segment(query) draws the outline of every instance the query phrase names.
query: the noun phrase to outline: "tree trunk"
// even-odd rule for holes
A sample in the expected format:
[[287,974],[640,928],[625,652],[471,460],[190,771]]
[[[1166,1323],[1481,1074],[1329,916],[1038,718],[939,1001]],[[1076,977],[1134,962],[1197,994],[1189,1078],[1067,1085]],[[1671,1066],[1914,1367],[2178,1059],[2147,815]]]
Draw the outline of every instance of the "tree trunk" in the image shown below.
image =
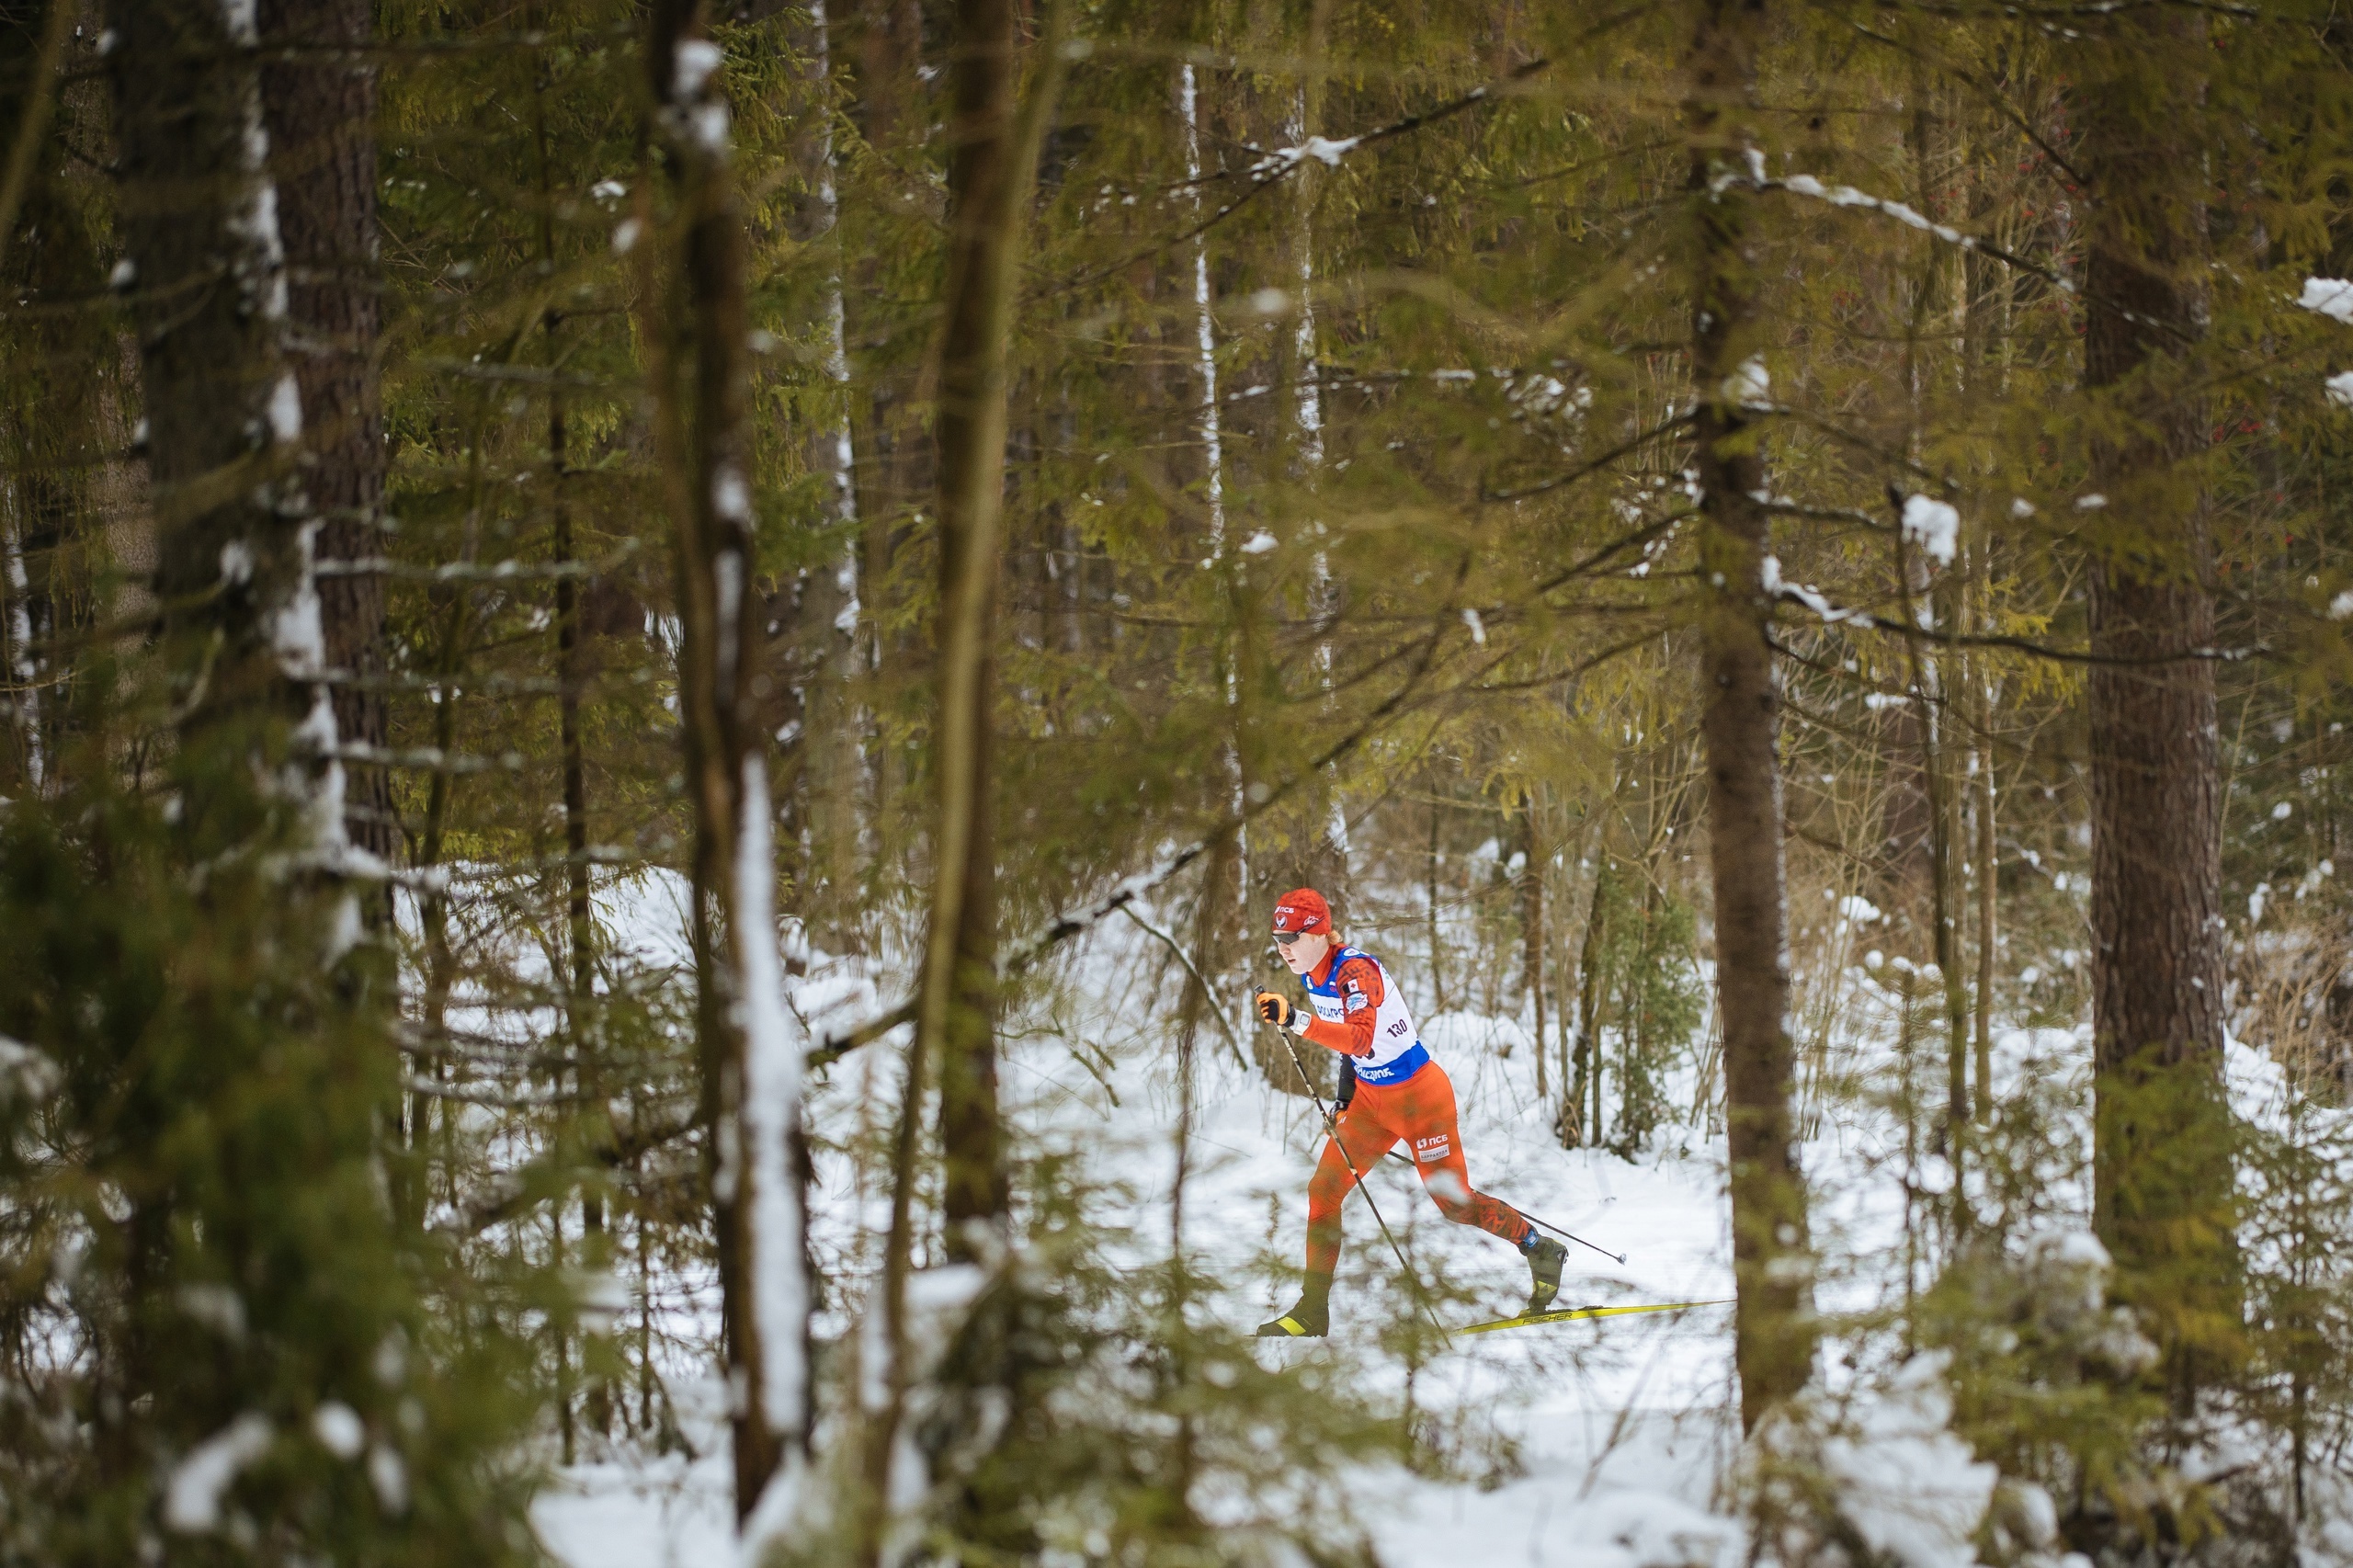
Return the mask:
[[[297,472],[303,430],[252,12],[165,0],[110,0],[106,10],[116,112],[116,209],[136,329],[158,542],[163,656],[178,722],[169,764],[176,802],[173,855],[202,907],[243,926],[213,937],[259,954],[314,939],[324,968],[356,937],[357,911],[331,881],[346,851],[333,706],[318,679],[323,663],[310,506]],[[176,1253],[211,1254],[236,1267],[253,1238],[237,1209],[253,1191],[155,1181],[142,1173],[238,1169],[235,1129],[212,1128],[207,1151],[170,1150],[165,1131],[187,1114],[189,1082],[242,1107],[303,1067],[300,1051],[259,1059],[246,997],[222,996],[199,981],[175,994],[180,1009],[227,1016],[197,1079],[174,1076],[177,1018],[142,1041],[122,1081],[113,1084],[94,1169],[125,1199],[122,1333],[98,1348],[119,1400],[100,1401],[95,1438],[102,1465],[122,1485],[143,1485],[159,1454],[218,1427],[238,1407],[221,1379],[177,1364],[160,1300],[176,1278]],[[264,990],[290,1042],[306,1035],[295,995]],[[330,1105],[303,1133],[349,1131]],[[365,1147],[328,1147],[325,1158],[365,1158]]]
[[800,882],[801,912],[830,949],[860,951],[864,940],[858,916],[860,783],[865,772],[862,741],[869,722],[857,704],[862,558],[849,407],[851,392],[833,107],[835,89],[830,19],[823,0],[809,7],[805,49],[813,129],[795,144],[813,197],[804,203],[799,238],[824,248],[828,272],[824,291],[824,375],[838,401],[813,424],[806,439],[811,472],[820,479],[823,510],[814,526],[840,533],[834,566],[813,572],[803,618],[814,645],[804,653],[811,671],[805,700],[801,794],[810,843]]
[[[575,1064],[575,1085],[591,1123],[605,1117],[608,1104],[597,1057],[604,1042],[596,1024],[597,927],[594,921],[586,793],[586,762],[582,702],[593,667],[577,577],[563,574],[554,584],[560,770],[565,835],[565,949],[569,966],[563,1037]],[[578,562],[570,482],[570,424],[565,389],[551,374],[547,409],[551,563],[562,571]],[[547,112],[549,62],[543,54],[535,70],[532,116],[540,205],[538,226],[539,258],[548,277],[555,272],[554,197]],[[610,1258],[602,1197],[594,1187],[582,1196],[583,1267],[601,1269]],[[587,1421],[601,1434],[609,1436],[614,1402],[611,1380],[598,1374],[590,1380],[585,1399]],[[562,362],[563,312],[550,306],[540,318],[544,360],[551,373]],[[564,1430],[570,1435],[568,1406]]]
[[1524,861],[1520,886],[1523,946],[1521,983],[1522,996],[1532,1003],[1537,1095],[1540,1104],[1548,1095],[1544,1042],[1546,1005],[1544,972],[1545,953],[1543,868],[1539,831],[1537,797],[1532,788],[1522,810]]
[[[927,174],[902,172],[929,168],[925,150],[935,129],[926,78],[923,5],[917,0],[870,0],[845,17],[854,28],[855,110],[865,144],[874,154],[867,169],[881,199],[851,200],[841,210],[847,231],[840,250],[851,259],[844,289],[846,369],[853,388],[847,410],[852,450],[850,503],[858,518],[858,580],[863,610],[853,662],[888,685],[915,678],[905,632],[888,630],[897,590],[892,570],[927,497],[931,467],[930,437],[918,402],[924,369],[883,347],[904,334],[904,324],[882,303],[891,294],[884,258],[896,244],[890,215],[933,188]],[[888,742],[870,713],[866,718],[868,816],[883,832],[904,819],[896,808],[908,766],[903,750]]]
[[1756,394],[1748,359],[1759,351],[1751,250],[1755,194],[1744,182],[1752,144],[1736,118],[1751,106],[1764,0],[1699,0],[1687,71],[1693,297],[1692,374],[1699,400],[1694,436],[1700,496],[1702,732],[1709,778],[1718,996],[1725,1060],[1732,1223],[1737,1298],[1735,1351],[1745,1430],[1805,1384],[1812,1361],[1804,1183],[1797,1164],[1792,1119],[1781,790],[1776,745],[1778,691],[1768,633],[1770,608],[1761,565],[1768,548],[1768,475],[1745,403]]
[[964,1227],[1001,1220],[1007,1203],[995,1100],[995,931],[992,746],[995,670],[992,643],[1001,543],[1011,311],[1017,286],[1017,238],[1031,180],[1016,146],[1017,17],[1011,0],[961,0],[955,10],[949,158],[950,215],[938,420],[940,599],[936,642],[936,872],[917,1027],[926,1053],[938,1063],[944,1165],[943,1209],[950,1256],[971,1257],[982,1250]]
[[[951,1259],[977,1260],[1001,1237],[1010,1202],[997,1113],[995,1027],[997,1002],[992,740],[995,697],[994,612],[1001,551],[1010,348],[1021,244],[1040,141],[1063,66],[1051,25],[1029,96],[1017,114],[1020,29],[1013,0],[956,0],[952,27],[948,142],[949,212],[936,426],[940,571],[935,643],[933,889],[908,1078],[912,1119],[927,1063],[936,1062],[940,1085],[945,1245]],[[897,1207],[884,1282],[886,1402],[866,1433],[867,1513],[857,1547],[858,1562],[881,1558],[892,1462],[906,1386],[904,1285],[908,1227]],[[957,1374],[969,1390],[1007,1379],[1003,1335],[985,1335]]]
[[[305,814],[301,835],[329,853],[342,846],[342,801],[333,710],[317,678],[324,664],[310,499],[298,467],[305,436],[290,287],[270,174],[256,35],[251,15],[162,0],[117,0],[109,10],[119,119],[118,214],[132,282],[168,657],[184,716],[176,767],[189,786],[178,824],[192,858],[247,847],[267,814],[290,808]],[[253,790],[246,768],[292,764],[304,782],[291,790]]]
[[[1977,929],[1974,1032],[1974,1119],[1981,1124],[1992,1121],[1992,1024],[1999,939],[1996,751],[1992,736],[2000,679],[1982,652],[1966,660],[1969,714],[1974,732],[1973,823],[1976,869]],[[2006,395],[2010,304],[2017,279],[2011,268],[1973,249],[1963,258],[1962,390],[1972,400]],[[1984,129],[1971,142],[1967,175],[1971,189],[1969,231],[1982,235],[1995,228],[1998,206],[1993,185],[2010,147],[2005,126],[1999,135]],[[1995,541],[1990,529],[1979,528],[1967,555],[1968,631],[1992,630]],[[2012,70],[1998,55],[1996,80],[2007,91]]]
[[[1993,1119],[1992,1070],[1992,1012],[1995,997],[1998,933],[1997,895],[1996,787],[1994,773],[1995,753],[1990,743],[1980,742],[1974,814],[1977,907],[1977,934],[1974,1030],[1974,1118],[1981,1125]],[[1980,737],[1990,735],[1992,704],[1985,687],[1986,675],[1976,671],[1970,686]]]
[[95,278],[105,272],[92,220],[100,216],[66,164],[57,116],[66,50],[85,13],[65,0],[19,0],[0,7],[0,28],[28,43],[0,93],[0,288],[15,304],[13,318],[0,328],[0,720],[15,731],[15,744],[0,744],[0,796],[55,795],[66,782],[60,768],[76,726],[75,633],[103,617],[89,563],[102,528],[94,475],[122,435],[108,429],[111,389],[97,368],[114,357],[114,332],[105,313],[79,307]]
[[2151,12],[2114,17],[2078,51],[2082,168],[2090,201],[2086,235],[2085,388],[2119,410],[2091,451],[2091,487],[2108,499],[2090,545],[2089,628],[2098,664],[2088,679],[2091,753],[2096,1121],[2095,1223],[2117,1263],[2117,1293],[2144,1309],[2166,1350],[2166,1374],[2179,1401],[2237,1324],[2229,1213],[2234,1182],[2220,1073],[2222,1051],[2219,740],[2213,665],[2194,654],[2214,639],[2211,562],[2202,478],[2194,465],[2207,445],[2207,415],[2179,361],[2205,333],[2208,248],[2203,146],[2205,28],[2194,15]]
[[[387,460],[377,368],[381,291],[377,232],[376,67],[365,51],[373,36],[368,0],[259,0],[258,28],[272,52],[260,73],[263,108],[286,266],[289,345],[300,391],[305,449],[302,481],[319,524],[315,551],[324,560],[345,564],[380,557]],[[337,731],[346,742],[381,749],[388,735],[388,702],[378,683],[386,672],[384,587],[381,574],[344,568],[322,575],[318,588],[327,665],[353,678],[332,688]],[[388,770],[379,765],[347,764],[345,818],[352,844],[388,861],[399,843]],[[389,923],[389,898],[368,900],[372,921]]]
[[1442,937],[1439,907],[1440,825],[1439,802],[1434,784],[1428,809],[1428,828],[1426,864],[1426,933],[1432,993],[1432,1017],[1448,1010],[1444,982]]
[[[1917,767],[1927,803],[1929,916],[1932,951],[1946,1004],[1947,1088],[1941,1139],[1952,1169],[1951,1216],[1956,1231],[1966,1230],[1970,1212],[1964,1182],[1970,1123],[1968,1008],[1960,957],[1959,860],[1955,826],[1958,814],[1947,716],[1956,709],[1935,654],[1915,638],[1905,644],[1909,685],[1917,727]],[[1906,621],[1915,625],[1936,618],[1923,609],[1933,602],[1926,589],[1924,565],[1911,553],[1900,520],[1895,532],[1895,565]]]
[[[745,215],[729,164],[726,106],[714,85],[721,53],[706,36],[699,0],[664,0],[652,10],[647,56],[656,138],[666,152],[677,191],[676,277],[648,289],[650,378],[656,388],[657,443],[676,537],[681,709],[694,822],[695,942],[701,1097],[721,1278],[738,1520],[750,1524],[772,1479],[806,1443],[808,1415],[808,1285],[799,1151],[799,1076],[807,1042],[785,1003],[773,904],[776,872],[762,708],[753,677],[766,640],[753,575],[757,562],[751,506]],[[676,299],[654,291],[667,281]]]
[[1603,955],[1603,932],[1613,866],[1606,846],[1597,850],[1596,872],[1577,963],[1579,990],[1577,1031],[1573,1067],[1573,1084],[1563,1100],[1560,1129],[1563,1147],[1597,1145],[1600,1125],[1600,1057],[1598,1033],[1601,990],[1598,970]]

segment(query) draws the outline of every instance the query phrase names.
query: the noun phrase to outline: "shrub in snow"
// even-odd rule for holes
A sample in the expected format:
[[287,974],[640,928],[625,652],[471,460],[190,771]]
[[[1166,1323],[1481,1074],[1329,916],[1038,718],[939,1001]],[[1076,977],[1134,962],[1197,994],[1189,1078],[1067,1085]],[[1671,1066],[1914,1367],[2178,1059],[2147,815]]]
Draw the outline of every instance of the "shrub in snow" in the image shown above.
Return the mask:
[[2159,1353],[2130,1311],[2109,1302],[2111,1259],[2100,1241],[2076,1222],[2006,1238],[1993,1231],[1961,1250],[1919,1302],[1915,1331],[1946,1356],[1946,1384],[1953,1397],[1952,1428],[2006,1478],[1991,1506],[1980,1543],[1986,1561],[2024,1565],[2053,1563],[2062,1524],[2052,1499],[2066,1498],[2075,1529],[2090,1520],[2144,1519],[2154,1505],[2171,1512],[2178,1478],[2149,1459],[2143,1438],[2164,1411],[2146,1377]]
[[1583,960],[1588,976],[1580,995],[1569,1101],[1582,1106],[1597,1075],[1605,1081],[1615,1102],[1614,1115],[1577,1128],[1578,1142],[1608,1148],[1631,1158],[1673,1113],[1665,1085],[1672,1073],[1688,1058],[1706,1016],[1707,994],[1694,956],[1697,947],[1696,911],[1673,891],[1649,879],[1606,864],[1594,885]]
[[426,1236],[407,1152],[383,1142],[384,1107],[401,1100],[389,949],[380,942],[323,954],[319,937],[351,903],[329,882],[285,869],[316,835],[304,801],[276,791],[241,748],[215,756],[178,753],[173,795],[122,796],[101,776],[0,814],[0,1182],[13,1196],[10,1267],[0,1270],[0,1315],[14,1325],[15,1369],[0,1397],[0,1558],[14,1562],[462,1562],[488,1568],[539,1560],[527,1527],[540,1334],[515,1332],[554,1281],[501,1246],[494,1288],[483,1289],[482,1262]]
[[[2246,1309],[2249,1368],[2238,1403],[2245,1415],[2274,1437],[2257,1473],[2268,1483],[2270,1507],[2300,1522],[2306,1562],[2353,1561],[2353,1485],[2329,1460],[2353,1435],[2353,1327],[2345,1308],[2353,1296],[2353,1118],[2324,1078],[2325,1099],[2282,1083],[2264,1094],[2240,1096],[2248,1119],[2240,1171],[2243,1205],[2239,1241],[2247,1262]],[[2343,954],[2341,939],[2329,941],[2311,987],[2325,994],[2334,989]]]
[[1783,1563],[1844,1563],[1849,1568],[1969,1568],[1977,1562],[1976,1539],[1995,1491],[1998,1472],[1950,1428],[1954,1404],[1946,1385],[1947,1354],[1927,1352],[1914,1356],[1885,1380],[1834,1397],[1817,1385],[1759,1425],[1748,1454],[1761,1531]]

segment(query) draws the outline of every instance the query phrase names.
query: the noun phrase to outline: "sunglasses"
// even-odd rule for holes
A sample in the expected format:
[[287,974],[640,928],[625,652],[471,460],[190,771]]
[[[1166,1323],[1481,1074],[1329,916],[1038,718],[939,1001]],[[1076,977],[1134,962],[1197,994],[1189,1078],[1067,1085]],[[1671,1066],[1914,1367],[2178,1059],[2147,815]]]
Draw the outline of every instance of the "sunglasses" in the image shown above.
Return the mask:
[[1298,932],[1279,932],[1273,934],[1273,938],[1277,944],[1285,948],[1291,946],[1305,933]]

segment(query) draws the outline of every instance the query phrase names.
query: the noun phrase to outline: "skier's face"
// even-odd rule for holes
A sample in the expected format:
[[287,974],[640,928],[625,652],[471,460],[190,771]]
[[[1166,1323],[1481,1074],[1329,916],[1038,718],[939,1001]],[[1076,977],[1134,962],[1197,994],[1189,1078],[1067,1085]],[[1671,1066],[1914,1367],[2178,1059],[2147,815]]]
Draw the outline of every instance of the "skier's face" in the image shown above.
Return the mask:
[[1276,944],[1283,960],[1292,972],[1302,974],[1310,972],[1322,961],[1331,946],[1331,938],[1324,933],[1276,933]]

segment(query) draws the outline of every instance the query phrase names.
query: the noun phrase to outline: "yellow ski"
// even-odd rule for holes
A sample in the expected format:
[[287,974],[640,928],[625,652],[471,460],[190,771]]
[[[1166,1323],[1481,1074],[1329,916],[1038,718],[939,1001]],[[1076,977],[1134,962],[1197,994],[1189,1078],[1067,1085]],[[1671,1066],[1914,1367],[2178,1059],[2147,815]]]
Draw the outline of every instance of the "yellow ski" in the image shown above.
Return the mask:
[[1481,1334],[1505,1329],[1576,1320],[1686,1310],[1712,1305],[1732,1304],[1729,1299],[1718,1301],[1614,1306],[1593,1306],[1549,1311],[1488,1322],[1468,1326],[1457,1331],[1465,1334]]

